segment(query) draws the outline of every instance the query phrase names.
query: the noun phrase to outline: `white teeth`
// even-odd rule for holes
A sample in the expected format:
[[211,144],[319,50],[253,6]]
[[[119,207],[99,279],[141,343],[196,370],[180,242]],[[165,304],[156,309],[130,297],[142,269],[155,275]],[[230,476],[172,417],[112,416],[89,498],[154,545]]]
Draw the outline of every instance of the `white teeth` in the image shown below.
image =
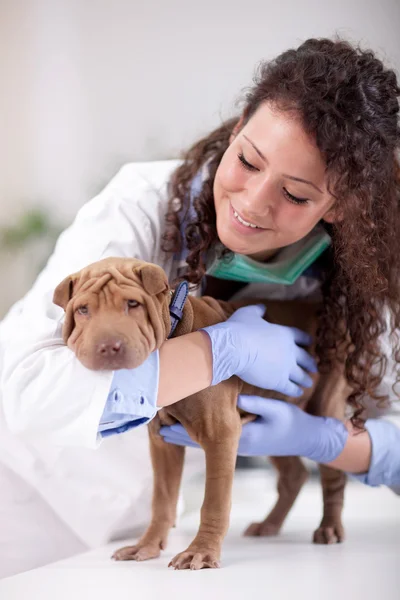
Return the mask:
[[251,228],[259,228],[259,227],[246,221],[242,219],[238,213],[234,210],[234,215],[236,219],[244,225]]

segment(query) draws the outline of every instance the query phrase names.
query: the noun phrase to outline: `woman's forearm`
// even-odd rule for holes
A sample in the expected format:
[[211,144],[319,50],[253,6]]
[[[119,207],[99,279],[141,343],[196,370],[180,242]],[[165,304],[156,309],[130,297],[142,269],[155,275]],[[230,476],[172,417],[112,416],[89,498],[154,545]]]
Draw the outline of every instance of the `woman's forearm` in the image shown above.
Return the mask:
[[200,331],[168,340],[162,345],[159,351],[160,368],[157,406],[167,406],[204,389],[211,385],[213,373],[211,341],[207,333]]
[[302,388],[312,385],[312,380],[306,371],[316,372],[317,368],[314,359],[300,346],[310,344],[311,340],[309,335],[297,329],[269,323],[264,320],[265,305],[253,305],[239,308],[225,322],[217,323],[198,331],[165,341],[159,351],[159,375],[157,401],[158,407],[167,406],[193,394],[227,379],[236,374],[247,383],[266,389],[271,389],[292,396],[302,395]]
[[368,431],[361,431],[354,428],[349,420],[346,424],[349,434],[344,448],[340,455],[333,461],[328,464],[328,466],[350,473],[358,474],[367,472],[370,466],[372,453],[372,444]]

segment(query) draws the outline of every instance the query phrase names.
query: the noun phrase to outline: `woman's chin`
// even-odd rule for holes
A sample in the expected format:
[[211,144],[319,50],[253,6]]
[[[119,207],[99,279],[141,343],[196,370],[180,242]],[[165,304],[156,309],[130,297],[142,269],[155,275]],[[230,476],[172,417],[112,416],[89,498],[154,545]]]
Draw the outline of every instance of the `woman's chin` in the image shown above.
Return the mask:
[[222,227],[220,231],[217,225],[217,231],[219,239],[224,246],[229,250],[235,253],[245,255],[251,255],[265,251],[264,247],[260,248],[258,243],[256,247],[247,241],[239,238],[235,232]]

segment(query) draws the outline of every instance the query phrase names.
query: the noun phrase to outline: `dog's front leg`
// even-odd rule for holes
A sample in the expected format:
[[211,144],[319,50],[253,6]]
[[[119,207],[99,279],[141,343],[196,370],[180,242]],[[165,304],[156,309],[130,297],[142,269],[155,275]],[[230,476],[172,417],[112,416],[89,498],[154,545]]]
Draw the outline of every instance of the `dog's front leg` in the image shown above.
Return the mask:
[[[205,494],[201,512],[201,521],[197,535],[187,549],[174,557],[169,565],[177,569],[187,569],[196,570],[204,568],[218,568],[221,552],[222,543],[228,529],[231,504],[232,486],[239,439],[241,431],[240,417],[235,409],[234,411],[225,411],[217,426],[213,423],[212,434],[197,438],[198,443],[203,447],[206,457],[206,483]],[[190,430],[190,435],[195,439],[195,432]]]
[[174,526],[176,518],[176,510],[183,467],[185,447],[172,445],[164,442],[158,434],[158,425],[152,422],[149,426],[150,446],[153,469],[153,486],[152,519],[148,528],[136,545],[124,547],[116,551],[113,556],[116,560],[132,560],[141,561],[158,557],[161,550],[165,548],[170,528]]

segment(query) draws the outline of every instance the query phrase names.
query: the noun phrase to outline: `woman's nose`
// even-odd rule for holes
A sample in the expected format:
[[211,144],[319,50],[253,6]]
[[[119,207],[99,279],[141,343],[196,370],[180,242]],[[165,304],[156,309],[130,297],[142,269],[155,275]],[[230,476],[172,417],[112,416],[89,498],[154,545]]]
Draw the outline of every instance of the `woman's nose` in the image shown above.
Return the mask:
[[255,218],[256,220],[271,216],[274,210],[274,199],[272,186],[267,183],[249,186],[242,198],[242,205],[241,203],[242,210],[248,218]]

